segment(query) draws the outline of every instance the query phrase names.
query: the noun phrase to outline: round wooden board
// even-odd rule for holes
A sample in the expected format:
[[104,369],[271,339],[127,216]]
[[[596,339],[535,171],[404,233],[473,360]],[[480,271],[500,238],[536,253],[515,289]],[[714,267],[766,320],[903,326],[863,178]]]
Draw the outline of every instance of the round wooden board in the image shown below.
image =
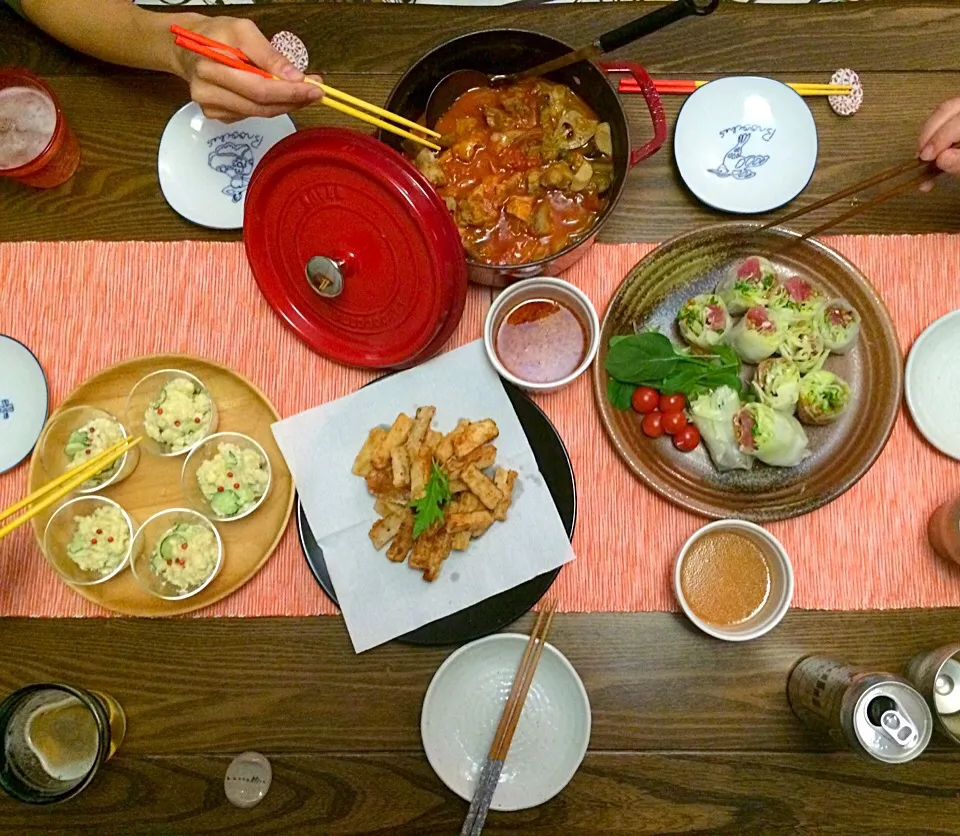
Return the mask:
[[[272,484],[266,500],[253,514],[237,522],[216,523],[224,544],[224,564],[219,574],[210,585],[196,595],[180,601],[168,601],[151,596],[140,588],[130,571],[124,571],[114,579],[92,586],[71,586],[76,592],[105,608],[126,615],[146,617],[168,616],[190,612],[222,600],[251,579],[270,558],[287,526],[293,508],[294,490],[292,479],[269,427],[281,417],[265,396],[247,379],[219,364],[186,355],[155,355],[122,362],[91,377],[65,399],[58,409],[84,404],[99,407],[117,416],[126,425],[125,407],[128,394],[136,383],[148,373],[165,368],[179,369],[196,375],[209,389],[220,413],[217,430],[244,433],[262,444],[272,465]],[[188,506],[181,490],[180,476],[185,456],[159,457],[142,450],[138,467],[126,480],[101,492],[125,508],[136,526],[161,509]],[[38,448],[31,457],[29,478],[31,492],[53,477],[44,470]],[[51,511],[32,520],[35,535],[42,548],[42,535]]]
[[[601,345],[593,370],[594,391],[604,425],[619,455],[639,478],[670,501],[711,518],[737,517],[758,523],[799,516],[827,504],[850,488],[867,472],[887,443],[898,414],[902,389],[902,361],[897,336],[887,309],[872,286],[853,265],[818,241],[794,242],[798,234],[777,228],[756,234],[756,222],[728,222],[700,228],[668,241],[642,259],[628,274],[608,306],[601,329]],[[607,375],[604,365],[611,337],[651,327],[671,337],[676,344],[683,343],[674,321],[681,304],[692,295],[712,291],[728,265],[753,253],[768,256],[782,275],[800,274],[821,286],[829,296],[846,298],[862,315],[859,343],[847,356],[830,355],[825,367],[849,381],[853,393],[849,407],[834,425],[807,428],[812,455],[794,468],[779,468],[758,464],[750,471],[717,472],[703,446],[691,453],[678,453],[666,438],[651,441],[642,434],[639,416],[631,410],[619,412],[606,401]]]

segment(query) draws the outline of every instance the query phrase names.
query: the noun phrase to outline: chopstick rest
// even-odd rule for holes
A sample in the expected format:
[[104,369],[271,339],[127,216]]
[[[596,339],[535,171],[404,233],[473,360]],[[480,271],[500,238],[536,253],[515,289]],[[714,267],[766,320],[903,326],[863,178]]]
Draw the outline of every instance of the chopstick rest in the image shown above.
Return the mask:
[[270,39],[270,43],[274,48],[288,59],[292,65],[301,72],[306,73],[309,63],[309,54],[307,48],[302,40],[291,32],[283,30],[277,33]]
[[851,116],[857,112],[863,103],[863,88],[857,73],[850,69],[840,69],[833,74],[830,83],[840,85],[849,85],[853,88],[850,94],[833,96],[828,97],[828,102],[832,110],[840,116]]

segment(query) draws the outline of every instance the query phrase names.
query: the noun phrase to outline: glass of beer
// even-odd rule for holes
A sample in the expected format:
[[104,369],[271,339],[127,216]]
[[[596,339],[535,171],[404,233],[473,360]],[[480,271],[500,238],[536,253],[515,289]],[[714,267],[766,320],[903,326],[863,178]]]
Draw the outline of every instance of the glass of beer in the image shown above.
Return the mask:
[[38,188],[49,188],[61,185],[73,175],[80,163],[80,148],[76,137],[69,125],[52,90],[40,79],[28,71],[20,68],[0,68],[0,176],[9,177]]
[[102,764],[113,755],[122,742],[126,728],[126,718],[120,705],[108,695],[61,684],[43,683],[26,686],[7,697],[0,705],[0,728],[3,734],[3,755],[0,761],[0,787],[15,799],[32,804],[50,804],[71,798],[87,787]]

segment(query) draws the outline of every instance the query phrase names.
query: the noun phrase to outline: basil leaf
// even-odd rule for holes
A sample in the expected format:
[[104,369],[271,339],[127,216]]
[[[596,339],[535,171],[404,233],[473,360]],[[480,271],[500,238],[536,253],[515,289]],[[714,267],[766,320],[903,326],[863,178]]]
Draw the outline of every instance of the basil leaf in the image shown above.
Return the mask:
[[630,335],[612,344],[606,358],[605,367],[610,375],[620,381],[640,385],[650,385],[673,372],[678,362],[678,356],[670,340],[662,334],[651,332],[640,334]]
[[631,408],[633,394],[636,388],[634,385],[621,382],[611,377],[608,381],[606,390],[607,398],[611,405],[617,410],[624,411]]

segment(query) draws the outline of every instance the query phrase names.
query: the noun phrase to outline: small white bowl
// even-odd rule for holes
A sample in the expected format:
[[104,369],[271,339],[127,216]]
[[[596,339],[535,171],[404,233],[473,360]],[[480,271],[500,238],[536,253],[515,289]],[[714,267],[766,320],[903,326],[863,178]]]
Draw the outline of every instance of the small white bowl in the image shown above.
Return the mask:
[[[181,487],[185,497],[192,506],[206,517],[218,522],[227,522],[243,519],[257,510],[268,496],[272,482],[272,465],[263,447],[253,439],[240,433],[222,432],[209,436],[193,448],[185,460],[181,475]],[[240,513],[230,516],[222,516],[215,513],[201,490],[197,480],[197,471],[203,463],[217,455],[219,444],[233,444],[242,449],[250,449],[256,452],[265,466],[267,481],[264,492],[251,507]]]
[[[131,569],[136,580],[145,591],[154,596],[166,600],[180,600],[195,595],[208,586],[220,571],[223,563],[223,545],[219,532],[214,524],[204,516],[193,510],[180,508],[174,508],[159,512],[150,517],[140,526],[133,539],[130,562]],[[158,575],[151,567],[151,560],[160,537],[176,524],[181,522],[208,527],[213,532],[217,546],[217,556],[213,569],[203,581],[194,587],[182,589],[168,582]]]
[[[173,457],[187,454],[217,430],[219,418],[217,404],[209,390],[201,380],[191,373],[175,369],[163,369],[151,373],[142,378],[132,389],[126,402],[126,425],[132,433],[139,434],[143,437],[142,446],[149,452],[160,457]],[[162,445],[150,436],[145,425],[145,415],[148,408],[164,387],[171,381],[180,378],[190,381],[209,397],[211,405],[210,419],[200,436],[191,444],[175,450],[166,445]]]
[[[426,757],[437,775],[455,794],[470,802],[529,637],[516,634],[497,634],[472,642],[450,655],[436,672],[425,695],[421,715],[421,735]],[[574,776],[588,748],[591,726],[590,704],[584,685],[569,661],[548,642],[537,668],[491,804],[492,810],[513,811],[541,805],[559,793]]]
[[[707,634],[722,640],[738,642],[758,638],[773,629],[783,618],[790,606],[794,590],[794,571],[786,551],[780,542],[763,528],[751,522],[740,520],[718,520],[699,529],[686,542],[680,551],[674,567],[674,589],[676,597],[686,615],[694,625]],[[720,626],[704,621],[692,611],[683,593],[681,583],[681,570],[684,559],[692,544],[708,533],[719,530],[731,531],[750,538],[765,553],[771,573],[771,590],[764,605],[755,615],[742,623],[730,626]]]
[[[488,358],[500,376],[517,386],[528,391],[544,393],[556,391],[568,385],[588,369],[598,352],[600,336],[600,324],[597,312],[591,301],[582,290],[570,283],[557,278],[536,277],[517,282],[501,292],[488,311],[484,328],[484,344]],[[497,332],[504,318],[520,303],[537,299],[544,299],[558,302],[569,308],[587,328],[587,351],[579,366],[569,375],[557,381],[545,382],[531,382],[518,377],[506,369],[495,351]]]
[[954,459],[960,459],[960,426],[956,419],[960,405],[960,310],[955,310],[939,318],[925,328],[913,344],[907,359],[904,378],[905,398],[908,409],[918,429],[932,446]]
[[[50,565],[69,583],[84,586],[102,583],[116,576],[125,569],[128,564],[134,539],[134,526],[127,512],[117,503],[105,497],[99,496],[82,496],[69,500],[61,505],[50,518],[44,530],[43,551]],[[71,559],[67,552],[67,547],[75,532],[74,517],[87,516],[100,507],[108,507],[119,510],[126,524],[128,537],[128,543],[126,551],[118,565],[107,573],[99,573],[83,569]]]

